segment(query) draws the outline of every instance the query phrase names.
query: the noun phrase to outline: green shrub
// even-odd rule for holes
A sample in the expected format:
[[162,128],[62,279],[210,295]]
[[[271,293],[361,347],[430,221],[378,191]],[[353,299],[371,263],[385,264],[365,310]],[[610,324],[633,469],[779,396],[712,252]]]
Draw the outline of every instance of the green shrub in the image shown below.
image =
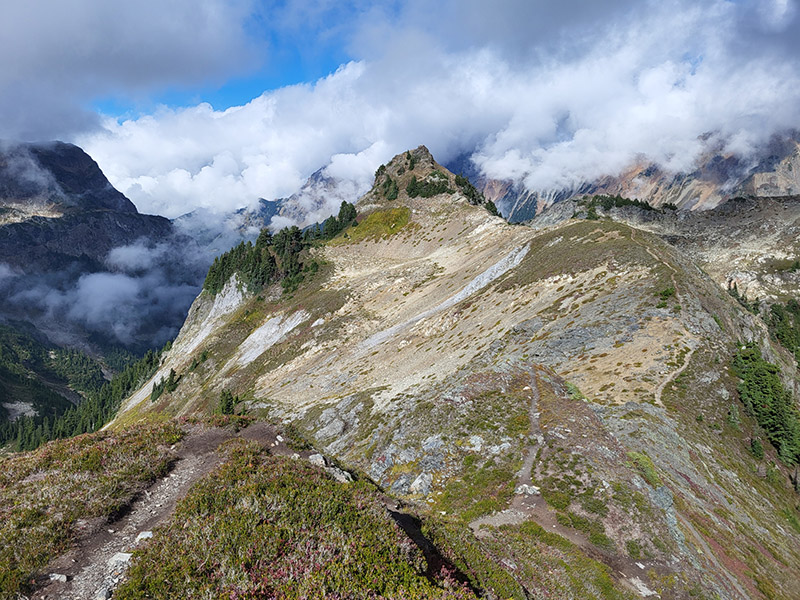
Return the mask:
[[564,492],[556,490],[548,490],[542,489],[542,495],[547,503],[554,508],[558,510],[565,510],[571,503],[572,499],[570,495]]
[[663,484],[659,476],[655,466],[650,457],[646,453],[632,452],[628,452],[628,456],[635,467],[648,484],[655,488],[659,487]]
[[764,458],[764,451],[763,446],[758,438],[754,437],[751,439],[750,448],[751,452],[756,459],[760,460]]
[[641,546],[637,540],[628,540],[626,543],[626,549],[630,557],[634,559],[639,559],[641,556]]
[[[418,197],[429,198],[440,194],[453,193],[453,190],[449,188],[447,177],[435,170],[423,180],[419,180],[413,175],[406,187],[406,191],[409,197],[413,198]],[[437,172],[443,177],[436,177]]]

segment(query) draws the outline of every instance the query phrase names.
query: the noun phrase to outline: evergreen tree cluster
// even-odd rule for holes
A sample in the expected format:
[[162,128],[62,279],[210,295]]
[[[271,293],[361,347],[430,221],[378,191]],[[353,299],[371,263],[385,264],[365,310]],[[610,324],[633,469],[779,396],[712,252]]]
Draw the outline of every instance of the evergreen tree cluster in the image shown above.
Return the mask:
[[481,205],[486,202],[485,198],[481,192],[471,183],[467,177],[459,174],[455,176],[455,182],[460,190],[468,200],[470,204],[477,205]]
[[123,399],[149,379],[158,368],[163,350],[155,351],[150,350],[142,358],[117,375],[110,381],[87,391],[85,400],[77,406],[72,406],[62,413],[31,417],[23,416],[13,422],[7,421],[0,423],[0,446],[10,445],[13,451],[31,450],[50,440],[70,437],[84,433],[97,431],[115,415]]
[[97,362],[78,350],[59,348],[51,352],[52,357],[51,362],[52,370],[61,377],[69,382],[71,388],[84,392],[91,392],[102,386],[105,382],[101,368]]
[[176,390],[181,377],[177,375],[174,369],[170,369],[167,379],[161,379],[153,385],[150,398],[151,402],[155,402],[163,393],[171,393]]
[[241,280],[252,292],[259,290],[279,277],[279,270],[273,252],[271,252],[272,236],[267,229],[263,229],[256,241],[255,246],[251,241],[241,243],[220,256],[216,257],[208,272],[203,287],[213,294],[217,294],[236,272]]
[[767,438],[776,449],[782,461],[789,465],[797,464],[800,460],[800,412],[795,406],[791,391],[785,388],[781,380],[779,367],[764,360],[758,347],[750,342],[737,352],[733,361],[733,371],[742,380],[738,388],[740,398],[747,413],[754,417],[765,433]]
[[471,183],[467,177],[460,174],[455,176],[455,183],[460,190],[466,197],[469,203],[475,205],[483,205],[490,214],[494,216],[502,216],[493,201],[487,200],[483,194]]
[[272,283],[281,282],[285,291],[289,292],[295,290],[306,274],[316,272],[318,266],[315,261],[303,259],[303,251],[316,241],[331,239],[356,221],[356,209],[352,203],[342,202],[338,216],[331,216],[321,225],[317,224],[302,232],[297,226],[285,227],[273,235],[266,228],[262,230],[255,243],[243,242],[215,259],[210,268],[204,283],[204,289],[214,294],[219,293],[233,275],[237,274],[240,280],[251,292],[255,293]]
[[[343,200],[338,215],[333,215],[324,221],[321,226],[317,223],[304,231],[303,240],[305,244],[315,240],[329,240],[335,237],[350,226],[356,221],[357,213],[354,205]],[[386,181],[392,181],[388,176]]]
[[759,314],[760,300],[757,298],[750,302],[745,294],[741,294],[739,293],[737,284],[735,282],[728,287],[728,293],[744,308],[753,314],[757,315]]
[[600,205],[603,209],[607,211],[613,208],[619,208],[627,206],[633,206],[644,210],[651,211],[657,210],[647,202],[636,199],[631,199],[623,197],[619,195],[612,196],[606,195],[600,195],[593,198],[592,203]]
[[[79,351],[54,347],[39,342],[30,335],[7,326],[0,326],[0,396],[13,396],[4,384],[35,388],[39,387],[39,378],[62,382],[79,391],[88,391],[99,387],[104,381],[102,370],[98,362]],[[18,400],[28,401],[24,396]],[[49,389],[42,385],[45,391]]]
[[224,415],[233,415],[235,411],[235,406],[240,400],[238,396],[234,396],[228,389],[224,389],[221,393],[217,410],[218,413]]
[[380,188],[385,198],[390,201],[394,200],[398,197],[399,193],[399,189],[396,181],[389,176],[383,181]]
[[767,319],[767,323],[772,334],[786,349],[793,353],[797,362],[800,363],[800,303],[795,299],[791,299],[785,305],[777,304],[773,304],[770,308],[770,313]]
[[433,171],[428,177],[423,180],[418,180],[416,176],[412,176],[406,187],[406,192],[410,198],[420,197],[429,198],[440,194],[453,193],[453,190],[449,188],[447,176],[438,171]]

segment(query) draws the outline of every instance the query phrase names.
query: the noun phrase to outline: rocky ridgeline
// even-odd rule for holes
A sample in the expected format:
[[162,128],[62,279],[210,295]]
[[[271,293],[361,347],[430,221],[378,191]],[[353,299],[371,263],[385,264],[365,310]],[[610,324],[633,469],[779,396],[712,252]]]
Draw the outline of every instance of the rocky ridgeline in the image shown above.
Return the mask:
[[[726,368],[739,340],[755,340],[771,348],[764,326],[693,262],[694,257],[644,229],[678,229],[688,213],[611,209],[616,220],[580,218],[580,208],[542,215],[538,228],[511,225],[471,202],[470,193],[422,147],[397,156],[376,173],[376,185],[358,202],[359,224],[311,251],[323,268],[290,295],[271,289],[254,298],[231,284],[216,296],[201,294],[160,370],[161,377],[171,369],[182,376],[175,390],[150,402],[150,391],[159,373],[127,402],[115,427],[161,412],[186,415],[212,410],[225,389],[242,399],[237,409],[296,424],[323,452],[363,472],[389,493],[447,523],[432,533],[442,545],[488,559],[494,567],[474,575],[477,585],[506,597],[524,597],[522,590],[565,590],[568,597],[600,596],[603,562],[617,589],[641,596],[748,598],[769,587],[780,595],[796,588],[796,576],[748,552],[747,547],[767,547],[786,564],[800,565],[800,538],[789,520],[794,495],[771,447],[760,460],[749,452],[750,437],[759,435],[753,420],[736,407],[738,382]],[[594,573],[588,588],[579,590],[573,573],[584,568]],[[732,253],[737,240],[727,233]]]

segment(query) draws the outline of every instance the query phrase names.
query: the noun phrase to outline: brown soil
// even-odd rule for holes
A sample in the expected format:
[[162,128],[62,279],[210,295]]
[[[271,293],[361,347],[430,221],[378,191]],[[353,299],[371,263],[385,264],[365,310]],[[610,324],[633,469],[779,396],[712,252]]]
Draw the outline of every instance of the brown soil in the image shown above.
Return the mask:
[[[175,447],[175,460],[168,474],[154,483],[134,500],[127,511],[111,520],[97,519],[80,523],[82,531],[76,544],[70,551],[54,560],[47,568],[39,581],[39,589],[30,597],[38,599],[89,600],[108,597],[124,576],[126,564],[113,565],[109,563],[117,553],[130,552],[137,547],[136,537],[142,532],[147,532],[168,521],[175,509],[178,500],[184,497],[193,484],[216,468],[222,462],[222,455],[218,450],[223,443],[237,436],[257,442],[276,454],[291,455],[295,452],[279,439],[276,427],[265,422],[257,422],[237,434],[229,429],[194,426],[182,442]],[[67,582],[49,579],[52,573],[67,576]],[[147,540],[142,540],[137,544],[145,544]]]

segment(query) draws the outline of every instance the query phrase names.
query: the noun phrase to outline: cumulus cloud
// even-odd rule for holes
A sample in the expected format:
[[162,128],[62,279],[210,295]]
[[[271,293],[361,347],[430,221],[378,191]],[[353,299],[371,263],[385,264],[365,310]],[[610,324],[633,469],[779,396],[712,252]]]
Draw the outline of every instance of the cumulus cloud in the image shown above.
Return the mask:
[[146,240],[141,240],[133,244],[113,248],[109,253],[106,259],[106,263],[112,268],[122,272],[135,273],[148,270],[152,268],[169,253],[173,250],[168,244],[162,244],[152,245],[148,244]]
[[[507,0],[490,5],[477,0],[442,2],[436,7],[414,0],[385,8],[354,3],[360,15],[344,34],[356,59],[319,81],[266,92],[245,105],[219,111],[206,104],[180,109],[165,108],[142,118],[105,121],[103,130],[77,139],[97,160],[111,180],[144,211],[176,216],[199,206],[211,211],[224,211],[295,193],[310,174],[325,164],[329,173],[352,181],[355,189],[362,189],[376,167],[396,153],[425,143],[442,163],[468,153],[486,176],[520,181],[533,190],[567,187],[605,174],[616,174],[634,161],[648,160],[674,171],[689,169],[707,149],[752,154],[774,134],[800,126],[800,21],[794,0],[747,1],[587,2],[550,3]],[[311,8],[324,15],[330,3],[317,2]]]
[[23,0],[6,0],[3,4],[3,17],[0,21],[0,50],[7,59],[0,62],[0,135],[14,139],[39,140],[73,134],[99,124],[99,118],[88,106],[97,99],[121,96],[146,101],[147,95],[155,90],[221,81],[255,64],[257,50],[245,30],[246,19],[252,12],[251,0],[189,0],[118,2],[99,0],[45,0],[34,2]]

